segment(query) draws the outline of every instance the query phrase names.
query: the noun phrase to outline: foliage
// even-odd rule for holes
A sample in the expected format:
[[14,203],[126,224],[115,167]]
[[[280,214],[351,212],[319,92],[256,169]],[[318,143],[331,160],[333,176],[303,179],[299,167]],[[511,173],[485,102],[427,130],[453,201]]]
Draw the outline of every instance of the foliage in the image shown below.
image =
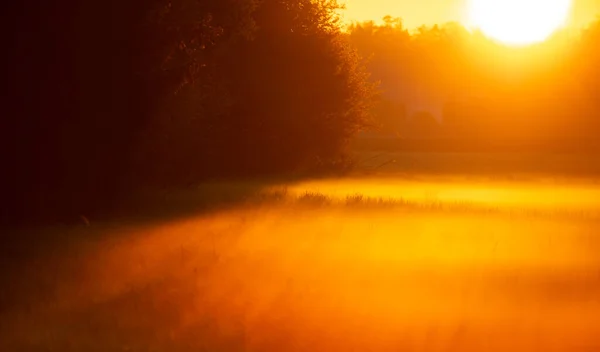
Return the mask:
[[[11,57],[16,68],[13,81],[14,106],[19,109],[6,130],[7,150],[15,150],[19,155],[7,159],[7,169],[13,170],[8,204],[13,206],[6,219],[65,216],[75,218],[82,214],[103,212],[122,202],[139,188],[185,186],[210,178],[276,175],[340,164],[347,140],[367,123],[369,106],[375,91],[368,78],[361,59],[343,35],[336,12],[341,6],[334,0],[139,0],[125,2],[110,0],[100,4],[74,0],[59,11],[45,4],[39,12],[22,7],[18,13],[27,14],[30,21],[15,24],[20,32],[14,41],[18,53]],[[45,16],[66,19],[60,24],[47,20]],[[22,56],[27,58],[27,69],[19,69]],[[28,35],[33,29],[39,33],[39,40]]]
[[322,164],[336,162],[350,137],[366,124],[368,105],[374,95],[374,86],[368,82],[361,60],[342,35],[335,12],[340,6],[334,1],[296,1],[264,0],[252,7],[246,22],[253,24],[241,29],[229,29],[231,35],[214,46],[205,67],[210,66],[210,78],[183,87],[170,97],[145,132],[141,144],[145,158],[140,163],[146,168],[143,174],[151,178],[148,182],[171,183],[190,183],[206,177],[220,177],[269,175],[306,170]]
[[[403,28],[401,19],[386,17],[381,25],[373,22],[355,23],[348,27],[348,36],[361,55],[369,58],[368,67],[373,79],[380,81],[384,98],[376,111],[375,124],[390,126],[401,124],[403,129],[399,134],[406,137],[420,133],[410,125],[401,123],[418,111],[429,111],[443,124],[443,132],[446,137],[471,139],[518,140],[569,148],[582,139],[591,140],[599,127],[598,84],[598,24],[592,25],[577,38],[560,31],[544,43],[522,48],[509,48],[489,40],[478,31],[469,31],[457,23],[417,28],[414,32]],[[403,110],[389,108],[392,104],[403,106]]]
[[577,53],[577,60],[580,64],[576,66],[576,72],[583,77],[583,84],[585,88],[586,96],[597,105],[596,108],[600,110],[600,82],[597,77],[600,77],[600,50],[598,44],[600,41],[600,16],[594,23],[584,30],[580,43],[579,49]]

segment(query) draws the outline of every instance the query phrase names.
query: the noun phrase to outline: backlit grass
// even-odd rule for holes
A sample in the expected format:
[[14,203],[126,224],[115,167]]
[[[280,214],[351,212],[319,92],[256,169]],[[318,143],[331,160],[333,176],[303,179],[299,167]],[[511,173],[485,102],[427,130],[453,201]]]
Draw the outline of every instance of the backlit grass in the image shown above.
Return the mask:
[[[477,182],[455,180],[392,180],[380,178],[309,182],[251,189],[233,203],[183,216],[146,224],[123,219],[70,228],[55,228],[54,232],[70,231],[70,242],[37,258],[11,278],[11,307],[1,314],[0,349],[8,351],[44,350],[77,351],[398,351],[594,351],[600,348],[600,220],[596,215],[599,208],[591,198],[596,191],[593,185],[561,183],[546,187],[542,184]],[[222,195],[217,189],[202,185],[189,194],[175,194],[160,207],[183,205],[192,208],[208,199],[193,199],[207,193],[214,201]],[[232,201],[236,192],[232,188],[225,198]],[[493,199],[501,194],[511,202]]]

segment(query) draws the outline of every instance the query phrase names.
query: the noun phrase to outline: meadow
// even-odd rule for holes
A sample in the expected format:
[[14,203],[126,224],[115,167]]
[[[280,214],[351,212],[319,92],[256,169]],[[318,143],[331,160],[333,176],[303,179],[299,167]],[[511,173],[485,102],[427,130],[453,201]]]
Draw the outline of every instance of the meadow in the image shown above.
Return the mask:
[[[502,157],[487,161],[488,168],[475,169],[473,165],[485,165],[481,156],[466,157],[471,169],[448,156],[395,155],[383,166],[371,156],[357,173],[341,178],[262,183],[217,182],[159,195],[162,202],[152,208],[148,199],[138,215],[104,220],[90,219],[90,224],[68,225],[26,230],[42,232],[59,245],[39,244],[38,255],[23,261],[8,278],[0,320],[0,351],[481,351],[600,351],[600,185],[594,175],[577,172],[533,172],[513,163],[512,172],[500,172]],[[556,156],[550,167],[558,167],[565,156]],[[412,170],[405,167],[413,159]]]

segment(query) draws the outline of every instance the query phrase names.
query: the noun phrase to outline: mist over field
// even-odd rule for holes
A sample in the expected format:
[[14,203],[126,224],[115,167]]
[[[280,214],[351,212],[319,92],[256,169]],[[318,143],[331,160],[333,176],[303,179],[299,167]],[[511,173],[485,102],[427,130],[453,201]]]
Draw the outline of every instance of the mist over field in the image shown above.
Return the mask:
[[[44,230],[68,238],[67,245],[39,255],[32,265],[15,273],[12,283],[20,296],[4,315],[13,323],[2,329],[3,350],[42,350],[45,345],[65,351],[123,350],[320,351],[356,349],[375,351],[498,351],[513,350],[592,351],[599,348],[600,298],[600,184],[560,180],[494,181],[484,178],[415,176],[409,179],[383,176],[364,178],[306,181],[261,190],[238,205],[147,225],[132,223],[112,222]],[[225,185],[221,184],[192,191],[172,200],[171,206]]]

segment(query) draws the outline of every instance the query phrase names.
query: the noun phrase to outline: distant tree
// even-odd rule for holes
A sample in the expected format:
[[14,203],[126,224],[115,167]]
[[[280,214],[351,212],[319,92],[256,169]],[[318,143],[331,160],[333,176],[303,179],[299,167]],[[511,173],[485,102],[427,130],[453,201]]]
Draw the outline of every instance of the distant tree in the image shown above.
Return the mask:
[[597,80],[599,63],[599,24],[592,25],[577,39],[560,31],[545,43],[523,48],[508,48],[487,38],[480,31],[469,31],[457,23],[420,27],[410,32],[403,28],[400,21],[388,17],[382,25],[372,22],[356,23],[348,27],[349,38],[363,56],[369,56],[368,67],[373,79],[381,82],[382,95],[387,99],[407,106],[410,110],[423,104],[444,109],[443,124],[445,131],[456,136],[487,139],[493,138],[550,139],[588,135],[598,127],[598,106],[600,87]]
[[373,121],[375,130],[387,134],[402,135],[405,131],[407,120],[407,114],[405,105],[397,102],[388,98],[383,97],[383,98],[378,99],[373,111]]
[[432,138],[439,137],[440,129],[440,124],[430,112],[424,111],[417,111],[410,118],[408,127],[411,131],[411,135],[418,137],[425,137]]
[[597,103],[597,113],[600,113],[600,27],[600,16],[590,26],[585,29],[582,35],[579,48],[576,59],[579,62],[575,69],[579,74],[585,90],[584,91],[593,102]]

